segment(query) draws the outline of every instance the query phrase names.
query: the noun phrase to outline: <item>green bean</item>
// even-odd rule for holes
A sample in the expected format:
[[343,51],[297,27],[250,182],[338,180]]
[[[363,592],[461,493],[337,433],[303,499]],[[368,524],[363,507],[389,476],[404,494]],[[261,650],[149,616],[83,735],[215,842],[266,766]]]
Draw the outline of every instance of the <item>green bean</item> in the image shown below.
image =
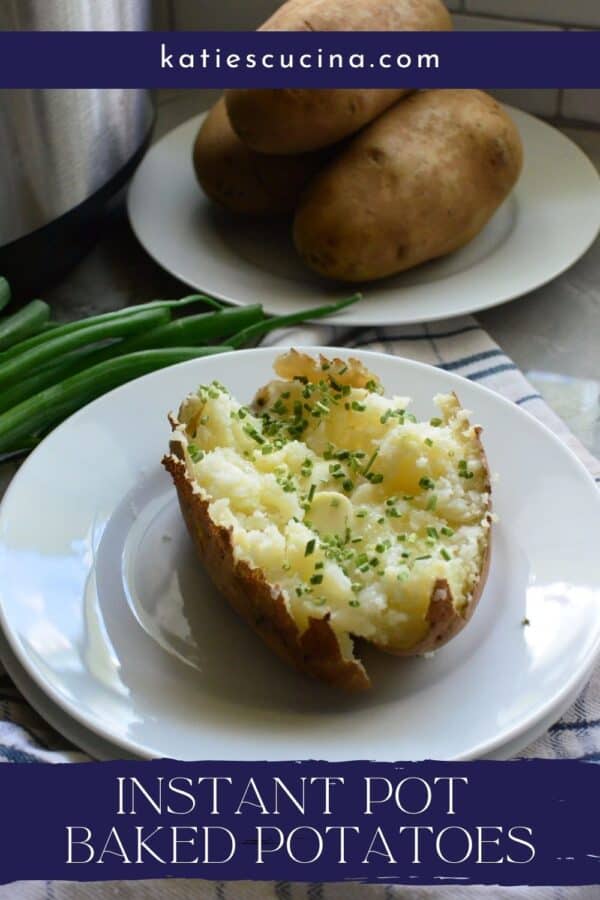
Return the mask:
[[130,315],[125,318],[104,319],[82,330],[76,330],[66,334],[60,333],[61,329],[48,333],[44,342],[7,360],[0,358],[0,390],[13,386],[22,378],[27,377],[39,368],[55,361],[62,355],[81,347],[114,338],[129,336],[162,324],[170,319],[169,309],[156,308]]
[[121,352],[136,352],[140,350],[172,346],[191,346],[217,338],[226,339],[231,335],[262,320],[264,316],[261,305],[254,305],[243,307],[234,307],[212,313],[208,313],[177,319],[131,338],[124,345]]
[[[43,389],[100,362],[126,354],[148,349],[157,349],[174,346],[190,347],[207,340],[223,339],[262,318],[262,306],[248,306],[191,316],[162,324],[122,341],[116,341],[100,349],[78,349],[65,357],[63,353],[58,361],[53,358],[50,364],[30,375],[27,371],[23,380],[10,385],[0,392],[0,412],[7,410]],[[4,367],[0,364],[0,384]],[[207,347],[208,352],[216,349]]]
[[[178,348],[151,350],[127,355],[101,363],[49,387],[0,415],[0,454],[8,453],[29,446],[26,442],[31,440],[31,436],[46,432],[87,403],[125,383],[150,372],[178,363],[206,355],[206,348]],[[216,352],[226,352],[231,347],[219,347]]]
[[0,320],[0,350],[4,350],[19,342],[39,332],[50,317],[50,307],[44,302],[40,300],[33,300],[17,312]]
[[11,293],[11,289],[9,283],[6,278],[0,276],[0,310],[4,309],[10,302],[12,294]]
[[[0,392],[0,413],[4,412],[21,403],[25,400],[35,396],[41,391],[93,366],[125,353],[121,349],[129,341],[117,341],[110,346],[99,350],[90,350],[76,351],[67,355],[55,364],[47,366],[16,384]],[[203,346],[198,348],[198,357],[223,352],[232,348],[222,345],[217,346]]]
[[298,324],[320,318],[331,316],[345,308],[357,302],[362,298],[362,294],[358,293],[351,297],[333,304],[282,316],[276,316],[253,324],[228,339],[228,343],[236,349],[257,337],[277,328]]
[[202,294],[196,294],[177,300],[159,300],[98,315],[46,328],[38,334],[12,347],[4,353],[0,354],[0,364],[6,360],[10,359],[19,354],[30,350],[58,336],[64,336],[90,328],[102,323],[106,323],[129,318],[143,312],[149,312],[157,310],[176,310],[197,302],[205,302],[219,310],[222,309],[222,305],[214,299]]

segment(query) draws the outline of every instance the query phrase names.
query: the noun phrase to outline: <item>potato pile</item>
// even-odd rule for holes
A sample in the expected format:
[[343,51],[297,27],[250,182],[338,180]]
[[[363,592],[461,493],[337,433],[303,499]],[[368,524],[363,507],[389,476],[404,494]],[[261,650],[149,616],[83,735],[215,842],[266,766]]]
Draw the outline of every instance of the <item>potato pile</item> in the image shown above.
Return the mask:
[[[363,282],[388,277],[461,248],[478,234],[516,185],[524,156],[518,130],[503,108],[490,96],[478,90],[436,90],[413,92],[401,88],[394,90],[269,90],[243,89],[227,91],[202,124],[194,146],[194,166],[200,185],[212,200],[236,215],[263,217],[292,214],[294,243],[305,264],[326,278],[347,282]],[[289,0],[262,26],[260,30],[311,31],[352,30],[451,30],[451,19],[441,0],[366,0],[352,4],[339,0]]]

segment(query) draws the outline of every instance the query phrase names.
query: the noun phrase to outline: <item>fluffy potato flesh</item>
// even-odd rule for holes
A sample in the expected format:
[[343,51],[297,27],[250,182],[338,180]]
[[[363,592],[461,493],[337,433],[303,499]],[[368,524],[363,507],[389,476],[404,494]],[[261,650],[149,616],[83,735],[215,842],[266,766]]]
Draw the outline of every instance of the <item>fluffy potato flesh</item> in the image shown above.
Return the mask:
[[[276,590],[301,636],[315,620],[324,620],[334,634],[343,660],[353,660],[353,637],[363,638],[392,653],[408,654],[434,649],[454,634],[467,619],[484,582],[490,531],[490,491],[487,467],[479,436],[455,395],[435,397],[436,415],[420,422],[410,413],[408,397],[385,397],[380,382],[356,361],[314,359],[291,351],[276,362],[277,378],[260,390],[252,406],[241,404],[221,383],[206,384],[182,403],[172,444],[194,490],[206,502],[211,521],[230,535],[235,561],[260,572],[265,581]],[[430,612],[436,599],[445,602],[442,629],[436,628]]]

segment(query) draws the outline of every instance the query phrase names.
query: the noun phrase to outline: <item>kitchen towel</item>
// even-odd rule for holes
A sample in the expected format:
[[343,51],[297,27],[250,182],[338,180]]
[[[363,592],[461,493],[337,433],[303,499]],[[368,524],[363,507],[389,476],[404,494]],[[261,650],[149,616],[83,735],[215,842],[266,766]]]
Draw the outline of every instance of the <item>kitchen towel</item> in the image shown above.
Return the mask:
[[[285,347],[319,345],[377,350],[435,365],[473,380],[502,394],[535,416],[559,436],[584,463],[600,487],[600,463],[580,443],[528,382],[518,368],[472,317],[462,317],[427,325],[392,328],[349,329],[324,325],[276,331],[264,341],[264,345]],[[147,898],[153,900],[181,900],[192,897],[202,900],[331,900],[395,900],[400,897],[415,900],[472,900],[479,897],[501,900],[520,897],[526,891],[535,900],[559,900],[566,897],[583,900],[596,896],[593,888],[517,888],[441,886],[429,888],[385,886],[300,884],[232,883],[171,880],[156,882],[130,882],[90,885],[31,882],[0,887],[0,900],[71,900],[75,898]],[[0,762],[59,762],[80,761],[87,758],[49,728],[20,695],[0,667]],[[519,754],[525,757],[574,758],[600,762],[600,671],[599,667],[582,694],[566,715],[545,734]],[[0,809],[0,828],[9,824],[10,811]]]

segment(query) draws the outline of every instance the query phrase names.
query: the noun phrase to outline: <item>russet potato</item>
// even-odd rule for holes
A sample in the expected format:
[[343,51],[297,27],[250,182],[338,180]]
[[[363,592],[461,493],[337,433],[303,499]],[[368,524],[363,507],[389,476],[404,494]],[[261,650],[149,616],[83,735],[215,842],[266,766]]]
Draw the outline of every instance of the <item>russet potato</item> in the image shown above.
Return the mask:
[[[227,106],[232,125],[243,142],[256,151],[272,154],[296,154],[311,151],[337,142],[360,129],[409,91],[405,88],[393,89],[235,89],[226,92]],[[258,29],[266,31],[446,31],[452,28],[451,18],[441,0],[289,0]]]
[[289,213],[295,209],[302,191],[311,177],[324,165],[331,155],[329,150],[293,156],[265,156],[248,149],[239,139],[230,125],[224,101],[222,98],[211,110],[201,126],[194,145],[193,154],[194,169],[200,185],[211,200],[235,214],[259,217],[265,217]]
[[505,110],[491,96],[476,90],[436,90],[419,92],[399,102],[349,142],[345,149],[312,180],[297,210],[294,225],[294,240],[299,253],[308,266],[327,278],[349,282],[361,282],[387,277],[454,251],[471,241],[483,228],[516,184],[522,167],[522,146],[517,128]]

